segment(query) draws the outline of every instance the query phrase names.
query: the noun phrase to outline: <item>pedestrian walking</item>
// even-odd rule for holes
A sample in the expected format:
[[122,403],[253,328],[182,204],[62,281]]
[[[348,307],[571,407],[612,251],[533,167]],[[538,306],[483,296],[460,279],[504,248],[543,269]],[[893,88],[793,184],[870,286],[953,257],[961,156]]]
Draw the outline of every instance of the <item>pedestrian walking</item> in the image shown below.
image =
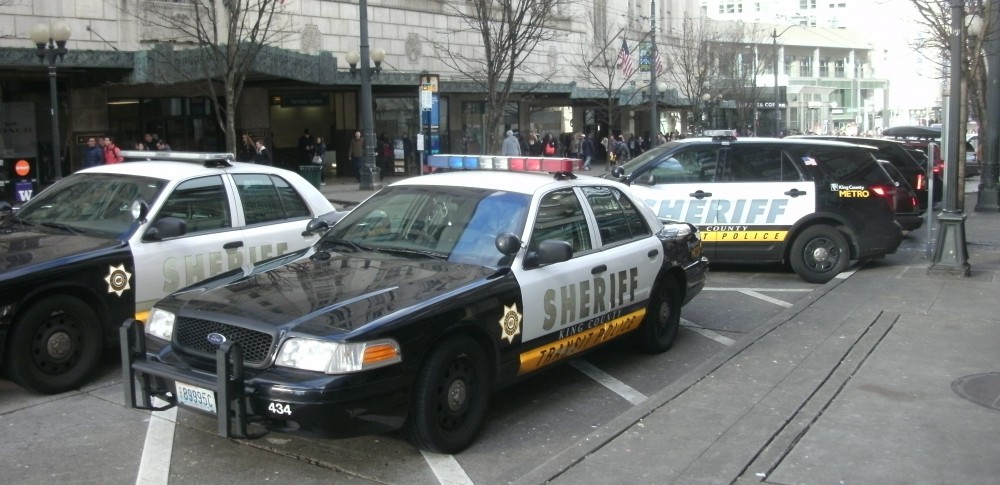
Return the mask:
[[89,137],[87,141],[87,145],[84,151],[84,161],[83,166],[86,168],[102,165],[104,162],[104,156],[102,148],[98,145],[96,137]]
[[502,143],[501,152],[501,156],[520,156],[521,154],[520,145],[512,130],[506,130],[506,136]]
[[254,163],[262,165],[272,165],[273,162],[271,157],[271,153],[264,144],[261,140],[255,140],[255,152]]
[[568,144],[567,155],[570,158],[578,159],[581,155],[581,147],[583,138],[583,134],[573,134],[570,143]]
[[112,137],[106,136],[103,140],[103,144],[104,164],[111,164],[120,163],[125,160],[121,154],[121,150],[115,145]]
[[546,133],[542,141],[542,154],[547,157],[557,156],[558,151],[558,145],[555,138],[549,133]]
[[365,152],[364,141],[361,135],[361,131],[355,131],[354,136],[351,140],[349,150],[349,155],[354,167],[354,173],[357,180],[359,183],[361,180],[361,172],[364,162]]
[[314,145],[314,153],[312,163],[320,166],[320,175],[321,185],[325,185],[325,172],[324,167],[326,147],[322,137],[316,137]]
[[530,156],[540,156],[542,153],[542,144],[535,133],[530,133],[528,137],[527,144],[527,150],[521,153]]
[[588,172],[591,168],[592,160],[594,156],[595,147],[594,146],[593,141],[589,135],[584,135],[584,138],[581,144],[581,155],[584,160],[584,170]]
[[298,141],[298,147],[303,163],[310,163],[314,153],[314,140],[308,128],[306,128]]

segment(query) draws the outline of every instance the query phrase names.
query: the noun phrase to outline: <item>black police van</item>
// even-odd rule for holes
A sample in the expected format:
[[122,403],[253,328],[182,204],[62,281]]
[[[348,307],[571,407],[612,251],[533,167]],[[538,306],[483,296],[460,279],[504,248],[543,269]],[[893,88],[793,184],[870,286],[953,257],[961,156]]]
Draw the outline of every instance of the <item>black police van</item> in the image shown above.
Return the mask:
[[847,268],[851,260],[878,258],[895,251],[901,241],[902,230],[894,218],[895,184],[877,163],[874,148],[831,141],[764,138],[737,139],[731,135],[677,140],[657,147],[616,168],[605,176],[625,182],[664,220],[679,220],[695,224],[702,232],[706,256],[713,262],[786,262],[806,281],[821,283],[828,281]]

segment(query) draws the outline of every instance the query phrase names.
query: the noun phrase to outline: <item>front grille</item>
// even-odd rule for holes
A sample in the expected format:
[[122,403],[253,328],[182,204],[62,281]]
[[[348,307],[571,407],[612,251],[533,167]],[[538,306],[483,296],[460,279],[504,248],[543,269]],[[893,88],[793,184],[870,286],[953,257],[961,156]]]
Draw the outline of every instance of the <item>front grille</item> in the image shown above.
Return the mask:
[[265,365],[274,341],[274,336],[266,333],[212,321],[186,317],[178,317],[175,327],[175,339],[178,345],[187,350],[213,357],[218,347],[208,341],[207,336],[211,333],[217,333],[225,336],[227,341],[235,341],[243,348],[244,365],[258,368]]

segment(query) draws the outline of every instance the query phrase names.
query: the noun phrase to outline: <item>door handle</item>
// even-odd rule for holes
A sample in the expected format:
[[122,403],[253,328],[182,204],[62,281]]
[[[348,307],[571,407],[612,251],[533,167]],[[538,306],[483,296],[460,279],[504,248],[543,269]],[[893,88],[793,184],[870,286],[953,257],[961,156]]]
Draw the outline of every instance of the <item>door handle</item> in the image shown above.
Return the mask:
[[711,192],[705,192],[699,189],[699,190],[689,194],[689,196],[699,199],[700,199],[713,196]]
[[801,191],[795,188],[791,189],[791,190],[784,192],[784,194],[794,198],[800,196],[805,195],[808,193],[805,191]]
[[594,274],[598,274],[607,271],[607,266],[602,264],[592,268],[591,273]]
[[233,241],[235,242],[230,242],[223,245],[223,249],[228,250],[237,249],[241,247],[244,245],[243,241]]
[[654,258],[658,255],[659,251],[660,250],[655,249],[648,251],[647,256],[650,258]]

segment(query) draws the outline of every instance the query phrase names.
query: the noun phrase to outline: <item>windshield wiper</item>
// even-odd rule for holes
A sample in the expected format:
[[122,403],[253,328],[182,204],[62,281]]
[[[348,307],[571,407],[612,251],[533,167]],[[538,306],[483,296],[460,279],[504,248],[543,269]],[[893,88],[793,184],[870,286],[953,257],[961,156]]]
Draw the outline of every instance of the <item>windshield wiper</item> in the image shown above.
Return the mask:
[[52,222],[42,222],[40,223],[42,226],[62,229],[70,232],[83,234],[87,231],[81,228],[70,225],[64,223]]
[[428,257],[441,260],[447,260],[448,256],[443,253],[434,251],[398,248],[384,248],[380,247],[374,249],[380,252],[419,256]]
[[343,239],[323,239],[322,241],[323,245],[341,246],[345,246],[353,249],[358,252],[363,251],[370,251],[371,248],[361,246],[351,241]]

